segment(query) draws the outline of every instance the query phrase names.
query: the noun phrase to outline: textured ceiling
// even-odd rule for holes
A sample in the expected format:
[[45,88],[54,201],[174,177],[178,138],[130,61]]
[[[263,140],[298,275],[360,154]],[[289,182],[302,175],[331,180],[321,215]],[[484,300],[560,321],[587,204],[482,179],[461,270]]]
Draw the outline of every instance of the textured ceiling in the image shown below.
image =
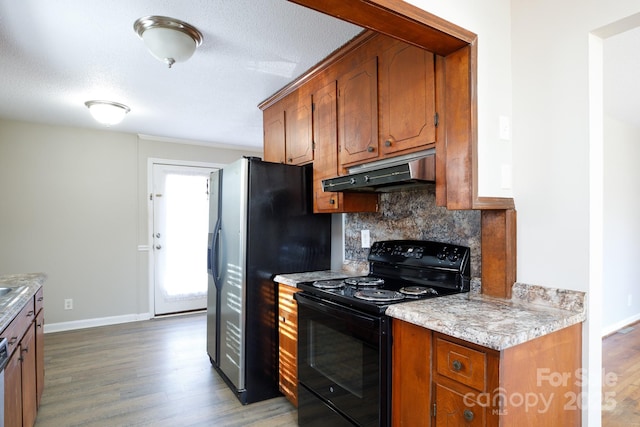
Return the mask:
[[[112,130],[176,139],[258,148],[262,147],[262,116],[258,104],[357,34],[360,28],[282,0],[0,0],[0,117],[42,123],[92,128],[102,128],[90,116],[83,102],[93,99],[105,99],[127,104],[132,110],[121,124],[114,126]],[[605,112],[611,116],[640,126],[640,57],[637,53],[640,42],[640,28],[605,39]],[[204,41],[191,59],[170,69],[150,55],[133,29],[134,20],[146,15],[165,15],[183,20],[197,27],[204,35]]]
[[[92,128],[102,128],[91,117],[83,102],[93,99],[105,99],[129,105],[131,111],[120,125],[112,126],[112,130],[177,139],[260,148],[262,144],[262,114],[257,105],[361,31],[360,28],[282,0],[55,0],[0,0],[0,117],[41,123]],[[185,21],[197,27],[204,34],[204,40],[191,59],[170,69],[150,55],[133,29],[134,20],[146,15],[165,15]]]

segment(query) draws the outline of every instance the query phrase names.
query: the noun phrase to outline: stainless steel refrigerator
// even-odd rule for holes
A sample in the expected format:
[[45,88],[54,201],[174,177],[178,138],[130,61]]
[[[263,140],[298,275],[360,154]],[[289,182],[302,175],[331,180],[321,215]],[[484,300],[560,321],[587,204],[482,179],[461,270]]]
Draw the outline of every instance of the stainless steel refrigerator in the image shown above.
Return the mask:
[[278,388],[278,356],[277,287],[273,280],[276,274],[329,269],[330,265],[330,215],[312,213],[312,171],[310,166],[304,167],[265,162],[257,158],[243,158],[210,175],[210,226],[208,238],[208,270],[209,276],[207,318],[207,351],[212,364],[243,404],[260,401],[280,395]]

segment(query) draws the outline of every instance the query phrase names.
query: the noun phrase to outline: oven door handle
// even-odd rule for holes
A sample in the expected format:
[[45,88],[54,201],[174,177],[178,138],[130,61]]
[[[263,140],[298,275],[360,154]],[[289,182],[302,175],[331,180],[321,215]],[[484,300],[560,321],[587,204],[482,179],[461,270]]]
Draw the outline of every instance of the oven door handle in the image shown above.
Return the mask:
[[343,320],[352,324],[356,324],[361,327],[368,328],[379,328],[380,323],[380,319],[376,317],[371,317],[354,310],[316,297],[302,292],[294,293],[294,297],[299,305],[307,306],[311,309],[327,314],[335,318]]

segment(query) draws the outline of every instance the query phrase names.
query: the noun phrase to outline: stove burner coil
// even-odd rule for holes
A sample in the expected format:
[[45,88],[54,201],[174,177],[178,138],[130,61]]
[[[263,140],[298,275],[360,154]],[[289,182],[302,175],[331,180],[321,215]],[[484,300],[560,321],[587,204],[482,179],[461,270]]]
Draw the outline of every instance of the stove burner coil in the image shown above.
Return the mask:
[[344,281],[340,280],[319,280],[321,281],[317,281],[313,282],[313,286],[320,289],[337,289],[342,288],[345,286]]
[[406,295],[415,296],[422,296],[430,294],[438,296],[438,292],[435,289],[427,287],[421,286],[408,286],[400,289],[399,288],[399,292]]
[[344,281],[346,284],[358,287],[373,287],[382,286],[384,283],[384,279],[379,278],[375,277],[364,276],[360,277],[354,277],[345,279]]
[[398,292],[388,290],[368,289],[357,291],[354,293],[354,297],[364,300],[376,302],[387,302],[401,300],[405,298],[405,296]]

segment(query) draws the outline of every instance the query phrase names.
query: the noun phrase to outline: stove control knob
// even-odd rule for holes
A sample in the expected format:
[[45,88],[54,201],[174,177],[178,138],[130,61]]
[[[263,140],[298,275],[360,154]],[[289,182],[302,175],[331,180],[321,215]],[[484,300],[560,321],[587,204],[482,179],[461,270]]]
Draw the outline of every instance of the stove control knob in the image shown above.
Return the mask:
[[439,252],[436,256],[439,260],[443,260],[445,259],[447,255],[446,252],[442,251],[443,252]]
[[459,256],[456,252],[448,254],[447,259],[448,257],[449,261],[454,262],[458,260],[459,258]]
[[349,181],[352,185],[356,183],[356,179],[355,178],[351,178]]

